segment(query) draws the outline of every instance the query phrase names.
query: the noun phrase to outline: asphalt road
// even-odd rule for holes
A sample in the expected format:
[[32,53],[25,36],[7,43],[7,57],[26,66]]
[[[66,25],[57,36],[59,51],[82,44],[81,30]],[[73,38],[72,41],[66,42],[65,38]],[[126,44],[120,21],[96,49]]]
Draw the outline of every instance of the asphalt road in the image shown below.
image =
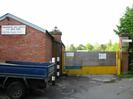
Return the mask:
[[88,88],[101,85],[100,81],[99,83],[98,83],[94,81],[90,81],[88,77],[78,77],[74,76],[76,77],[63,77],[58,80],[55,86],[50,86],[45,90],[43,91],[45,92],[34,92],[34,94],[28,96],[26,99],[76,99],[75,95],[74,97],[75,94],[84,92],[88,91]]
[[[43,91],[35,91],[30,94],[29,95],[24,98],[26,99],[133,99],[133,79],[125,79],[114,81],[116,82],[105,83],[98,81],[94,81],[88,77],[82,77],[76,76],[78,77],[63,77],[58,80],[55,86],[50,86],[46,89]],[[2,92],[0,92],[1,94],[0,99],[8,99],[7,97],[5,98],[2,97],[6,95]]]

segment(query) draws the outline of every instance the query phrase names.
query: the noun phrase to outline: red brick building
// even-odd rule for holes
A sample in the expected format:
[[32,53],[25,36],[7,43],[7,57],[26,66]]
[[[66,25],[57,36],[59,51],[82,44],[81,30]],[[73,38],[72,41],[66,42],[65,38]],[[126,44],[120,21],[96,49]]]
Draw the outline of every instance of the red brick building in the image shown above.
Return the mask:
[[[62,49],[64,49],[64,46],[62,42],[61,41],[61,32],[56,34],[56,33],[53,33],[55,31],[57,32],[57,30],[54,30],[54,31],[49,33],[48,31],[33,24],[15,16],[11,14],[8,13],[1,17],[0,18],[0,61],[14,60],[15,61],[23,61],[42,62],[47,62],[51,61],[52,57],[61,57],[62,55]],[[53,36],[52,37],[52,32],[53,34]]]

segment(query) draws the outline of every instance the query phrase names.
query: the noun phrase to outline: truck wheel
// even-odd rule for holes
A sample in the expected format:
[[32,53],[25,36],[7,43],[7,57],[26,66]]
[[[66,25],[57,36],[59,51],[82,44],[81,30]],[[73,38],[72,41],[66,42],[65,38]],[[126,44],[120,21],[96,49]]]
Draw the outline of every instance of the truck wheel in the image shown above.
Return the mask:
[[8,85],[6,91],[7,89],[7,92],[8,96],[12,99],[18,99],[23,98],[26,92],[26,90],[24,84],[20,82],[16,81],[17,82],[13,82]]

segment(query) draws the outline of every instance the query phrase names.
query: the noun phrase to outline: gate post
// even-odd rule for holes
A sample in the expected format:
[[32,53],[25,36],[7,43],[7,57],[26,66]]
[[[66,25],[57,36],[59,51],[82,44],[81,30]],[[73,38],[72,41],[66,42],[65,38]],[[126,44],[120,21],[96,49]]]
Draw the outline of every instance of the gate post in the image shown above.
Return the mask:
[[119,37],[120,39],[120,52],[121,66],[121,71],[123,72],[127,72],[128,70],[128,52],[129,42],[133,42],[129,39],[128,38],[128,33],[120,33]]
[[120,55],[120,51],[116,52],[116,64],[117,72],[117,76],[120,76],[121,72],[121,62]]

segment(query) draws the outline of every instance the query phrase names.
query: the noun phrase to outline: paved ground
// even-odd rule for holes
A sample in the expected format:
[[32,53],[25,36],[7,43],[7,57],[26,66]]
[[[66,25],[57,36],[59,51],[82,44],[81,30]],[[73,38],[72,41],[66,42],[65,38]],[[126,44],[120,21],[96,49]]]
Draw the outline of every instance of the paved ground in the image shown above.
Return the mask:
[[[133,79],[125,79],[114,81],[103,82],[102,79],[104,78],[105,81],[105,77],[96,76],[92,76],[80,77],[79,76],[75,77],[70,76],[68,77],[63,77],[57,82],[56,86],[49,86],[44,92],[38,91],[31,94],[24,99],[133,99]],[[8,99],[7,97],[5,98],[1,97],[5,94],[3,93],[1,93],[1,95],[0,99]],[[98,78],[98,80],[94,79],[92,78]],[[100,79],[102,80],[99,80]]]

